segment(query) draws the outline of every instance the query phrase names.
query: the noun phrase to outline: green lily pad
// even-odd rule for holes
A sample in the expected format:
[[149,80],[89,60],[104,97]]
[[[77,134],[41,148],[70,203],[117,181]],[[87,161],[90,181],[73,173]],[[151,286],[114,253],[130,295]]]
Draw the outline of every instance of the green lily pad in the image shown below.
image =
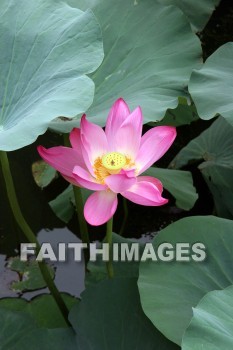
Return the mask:
[[182,350],[217,350],[221,349],[228,350],[233,350],[233,326],[232,328],[233,320],[233,285],[221,291],[214,291],[207,293],[193,310],[194,315],[184,336],[182,343]]
[[0,308],[0,350],[21,350],[25,348],[29,348],[35,350],[83,350],[100,349],[125,350],[134,349],[157,350],[176,350],[178,347],[165,338],[151,323],[144,314],[141,307],[137,288],[136,279],[126,279],[106,280],[88,289],[83,293],[79,309],[76,304],[72,309],[69,318],[73,325],[74,330],[67,328],[58,328],[54,329],[40,328],[29,314],[21,311],[12,311],[5,308]]
[[[138,245],[138,257],[139,257],[138,261],[127,261],[127,254],[125,254],[126,260],[124,261],[121,260],[120,249],[118,255],[118,261],[113,261],[114,277],[115,278],[129,277],[133,277],[137,278],[139,273],[139,265],[140,257],[142,253],[144,248],[144,244],[132,239],[128,239],[121,236],[113,232],[112,235],[112,243],[125,244],[128,246],[128,253],[133,252],[132,244],[135,243]],[[87,267],[88,273],[86,274],[85,285],[88,287],[95,283],[102,281],[104,279],[108,279],[108,276],[106,268],[106,263],[102,260],[100,256],[97,256],[97,260],[94,262],[90,260]],[[135,257],[137,253],[133,256]]]
[[66,223],[68,223],[71,219],[75,211],[74,195],[72,185],[69,185],[65,190],[54,199],[53,200],[49,202],[50,207],[57,216],[60,219]]
[[57,174],[56,170],[49,165],[45,162],[41,160],[40,161],[34,162],[32,165],[32,173],[35,181],[38,186],[43,189],[45,187],[49,185],[56,176]]
[[[55,328],[64,327],[68,327],[59,309],[52,296],[48,294],[40,295],[36,297],[30,301],[26,301],[25,299],[13,298],[8,298],[0,299],[0,309],[4,308],[11,311],[22,311],[27,314],[32,316],[38,326],[38,327]],[[69,311],[78,301],[78,300],[70,295],[69,294],[61,293],[61,295]]]
[[179,98],[179,102],[178,106],[174,109],[168,109],[166,113],[164,118],[159,122],[155,122],[155,123],[151,122],[150,125],[154,127],[155,126],[164,125],[175,126],[179,126],[191,124],[193,122],[199,119],[199,117],[197,113],[196,108],[193,102],[192,101],[189,105],[188,103],[186,99],[187,98]]
[[[19,280],[17,281],[12,282],[11,287],[12,290],[24,292],[25,291],[41,289],[46,287],[46,284],[40,271],[37,261],[21,261],[19,257],[16,257],[9,259],[7,267],[14,271],[18,272]],[[48,266],[51,275],[53,279],[55,275],[54,269],[52,267]]]
[[20,350],[24,349],[39,350],[76,350],[78,349],[75,338],[74,332],[69,328],[48,329],[44,328],[39,328],[31,316],[23,312],[13,311],[4,308],[0,308],[0,350]]
[[198,198],[198,195],[194,186],[193,185],[192,174],[187,171],[180,171],[171,169],[167,169],[157,168],[151,167],[144,173],[150,176],[158,178],[162,183],[165,188],[173,195],[176,200],[176,206],[185,210],[189,210],[193,207],[195,203]]
[[179,348],[176,345],[170,342],[155,328],[144,314],[141,307],[139,295],[135,278],[116,278],[118,279],[105,280],[89,288],[83,293],[81,302],[72,309],[69,318],[77,334],[80,349],[89,350],[93,349],[98,350],[108,349],[115,350],[143,349],[146,350],[174,350]]
[[[21,350],[25,348],[29,348],[35,350],[85,350],[110,348],[113,350],[121,348],[123,350],[142,348],[146,350],[174,350],[179,348],[168,340],[155,328],[144,314],[141,308],[139,294],[137,289],[136,278],[120,279],[105,280],[89,288],[83,293],[79,309],[76,304],[72,309],[69,317],[74,329],[62,328],[50,329],[38,326],[37,319],[36,320],[27,312],[20,310],[19,305],[13,312],[13,305],[11,310],[5,307],[0,307],[0,350]],[[50,313],[50,306],[46,312]],[[50,319],[50,314],[46,318]]]
[[181,9],[187,17],[189,20],[194,30],[194,31],[198,32],[202,30],[204,28],[208,21],[212,13],[220,2],[220,0],[194,0],[196,1],[190,0],[160,0],[158,1],[162,4],[171,5],[175,5]]
[[192,308],[195,307],[205,294],[210,291],[224,289],[233,283],[233,221],[211,216],[201,217],[190,217],[177,221],[161,231],[153,240],[153,246],[156,253],[160,244],[166,242],[170,243],[174,246],[178,243],[184,243],[192,245],[200,241],[206,248],[206,260],[197,262],[192,260],[187,262],[174,260],[166,262],[160,260],[156,262],[149,260],[140,264],[138,285],[143,309],[147,316],[153,323],[167,338],[180,345],[183,336],[192,318]]
[[3,0],[0,4],[0,26],[1,48],[0,60],[1,70],[0,95],[1,104],[0,115],[0,150],[10,151],[18,149],[31,143],[41,134],[45,132],[50,121],[59,116],[73,117],[78,113],[85,112],[92,102],[94,91],[93,81],[85,75],[94,71],[100,64],[103,58],[102,39],[99,25],[91,11],[84,12],[69,6],[62,1],[44,0],[39,0],[35,3],[29,0],[21,0],[19,5],[18,0]]
[[[110,107],[118,97],[123,97],[132,109],[140,105],[144,115],[144,122],[161,120],[164,116],[167,109],[176,107],[178,103],[178,96],[187,96],[187,86],[193,68],[197,68],[201,62],[201,49],[199,39],[194,35],[186,18],[178,8],[164,6],[153,0],[81,0],[69,0],[69,3],[82,9],[91,8],[101,26],[103,38],[105,57],[103,63],[95,73],[91,76],[96,85],[94,101],[87,113],[88,117],[94,122],[104,126]],[[73,127],[75,123],[63,122],[49,125],[57,130],[68,131]]]
[[220,116],[212,125],[199,136],[191,141],[188,145],[181,150],[171,163],[171,167],[176,168],[181,168],[189,163],[199,163],[198,168],[203,176],[209,188],[213,195],[216,210],[218,215],[227,218],[233,218],[233,205],[232,201],[233,193],[233,178],[232,174],[233,162],[233,127]]
[[229,42],[221,47],[208,58],[200,70],[194,70],[189,83],[189,91],[195,103],[200,118],[208,120],[220,113],[227,121],[233,125],[233,79],[232,81],[233,69],[232,59],[233,55],[233,43]]
[[[57,216],[60,219],[66,223],[68,223],[71,219],[75,211],[75,201],[73,189],[72,185],[69,185],[64,191],[53,200],[49,202],[49,204],[51,208]],[[82,188],[81,191],[83,202],[85,202],[87,198],[92,192],[92,191]]]

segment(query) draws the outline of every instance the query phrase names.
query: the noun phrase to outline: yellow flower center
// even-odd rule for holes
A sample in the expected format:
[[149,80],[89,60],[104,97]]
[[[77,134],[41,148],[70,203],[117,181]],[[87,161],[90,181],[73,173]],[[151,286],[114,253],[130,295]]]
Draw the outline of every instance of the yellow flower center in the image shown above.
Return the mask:
[[126,162],[126,158],[123,154],[116,152],[110,152],[112,153],[107,153],[107,154],[103,156],[102,161],[103,166],[107,169],[111,171],[113,170],[113,171],[122,169],[125,166]]
[[134,164],[129,157],[117,152],[106,153],[102,158],[98,157],[95,161],[93,167],[97,182],[104,184],[104,181],[106,177],[112,174],[118,174],[123,168],[125,169],[134,166]]

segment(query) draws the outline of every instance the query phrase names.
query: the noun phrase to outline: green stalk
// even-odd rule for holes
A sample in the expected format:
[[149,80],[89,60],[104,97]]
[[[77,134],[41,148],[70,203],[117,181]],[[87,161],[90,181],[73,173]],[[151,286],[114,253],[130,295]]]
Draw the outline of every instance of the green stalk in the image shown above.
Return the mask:
[[[84,206],[82,196],[81,189],[78,187],[73,185],[73,189],[76,207],[76,211],[77,213],[80,230],[81,238],[83,243],[85,243],[89,246],[90,241],[89,238],[87,223],[86,222],[83,214],[84,210]],[[88,250],[84,250],[84,254],[85,260],[86,265],[87,265],[89,258],[89,248]]]
[[112,251],[112,239],[113,221],[113,216],[107,223],[106,237],[106,241],[109,245],[109,261],[107,261],[106,266],[109,278],[113,278],[114,274],[113,268]]
[[124,232],[128,217],[128,209],[127,202],[126,198],[123,197],[123,204],[124,216],[121,228],[119,234],[120,235],[122,236]]
[[[7,193],[9,201],[15,220],[30,243],[36,244],[37,255],[40,249],[40,245],[36,237],[24,218],[20,208],[16,194],[12,176],[8,159],[7,153],[3,151],[0,151],[0,159],[2,167],[2,170],[6,186]],[[68,319],[68,310],[53,280],[46,264],[43,260],[42,262],[38,262],[39,267],[42,275],[47,286],[57,305],[67,324],[70,325]]]

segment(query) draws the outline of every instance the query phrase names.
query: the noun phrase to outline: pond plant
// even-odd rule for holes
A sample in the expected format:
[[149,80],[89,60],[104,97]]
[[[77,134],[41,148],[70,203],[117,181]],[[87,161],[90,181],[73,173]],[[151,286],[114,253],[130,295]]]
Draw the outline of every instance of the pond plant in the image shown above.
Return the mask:
[[[214,15],[225,8],[224,0],[112,0],[2,0],[0,4],[1,67],[0,94],[0,180],[1,186],[0,265],[0,350],[46,349],[67,350],[133,349],[164,350],[233,349],[233,136],[233,43],[227,40],[209,55],[205,49],[205,31]],[[58,266],[66,265],[70,259],[74,260],[78,278],[83,288],[75,293],[64,291],[57,281]],[[60,240],[56,248],[40,240],[40,228],[68,227],[74,234],[69,242]],[[139,237],[133,231],[140,224],[145,236]],[[66,281],[64,270],[61,279]]]

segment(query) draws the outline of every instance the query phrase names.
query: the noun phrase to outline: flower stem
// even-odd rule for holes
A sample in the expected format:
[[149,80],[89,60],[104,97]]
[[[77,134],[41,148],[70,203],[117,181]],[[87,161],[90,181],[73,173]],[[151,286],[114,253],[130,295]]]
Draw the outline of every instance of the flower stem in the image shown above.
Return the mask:
[[[30,243],[36,243],[36,250],[38,254],[40,247],[39,243],[33,232],[24,218],[20,208],[16,194],[14,185],[7,154],[5,151],[0,151],[0,159],[2,167],[2,170],[6,186],[7,193],[12,212],[17,223]],[[47,266],[44,261],[38,263],[41,273],[48,288],[55,301],[67,324],[70,325],[68,319],[68,310],[52,278]]]
[[[89,237],[87,224],[83,215],[84,207],[81,190],[79,187],[75,186],[73,186],[73,189],[76,207],[76,211],[77,213],[80,230],[81,238],[83,243],[87,243],[88,247],[90,242]],[[89,249],[84,251],[85,261],[86,265],[89,259]]]
[[109,278],[113,278],[114,274],[113,267],[112,250],[112,239],[113,221],[113,217],[107,222],[106,239],[107,244],[108,242],[109,248],[109,261],[107,261],[106,266]]
[[124,216],[123,220],[119,234],[121,236],[123,235],[127,221],[128,217],[128,210],[127,201],[123,196],[123,202]]

